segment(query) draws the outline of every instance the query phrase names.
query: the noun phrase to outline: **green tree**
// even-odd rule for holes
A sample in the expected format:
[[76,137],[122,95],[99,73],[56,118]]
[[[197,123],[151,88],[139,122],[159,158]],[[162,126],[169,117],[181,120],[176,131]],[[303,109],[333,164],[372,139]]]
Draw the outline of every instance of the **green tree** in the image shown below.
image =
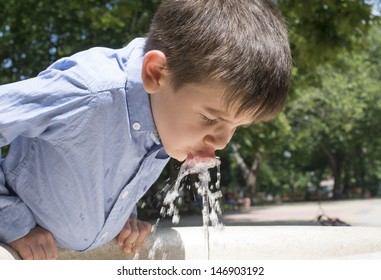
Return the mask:
[[244,186],[243,191],[246,196],[252,197],[257,191],[257,178],[263,166],[267,167],[266,161],[270,154],[274,152],[274,148],[290,133],[290,127],[287,119],[284,114],[281,114],[274,122],[261,124],[240,130],[234,138],[229,148],[225,153],[228,156],[231,163],[230,168],[237,169],[239,170],[243,177]]
[[373,6],[361,0],[348,0],[344,1],[330,0],[313,0],[309,1],[287,0],[279,0],[279,6],[287,21],[290,31],[290,35],[294,61],[294,70],[297,74],[294,78],[299,83],[304,80],[313,81],[315,80],[311,72],[317,66],[335,59],[336,55],[342,51],[355,50],[362,47],[362,39],[374,21],[379,20],[371,12]]
[[54,61],[61,57],[66,56],[93,46],[101,46],[118,48],[124,46],[134,37],[144,35],[148,30],[150,19],[159,1],[121,0],[104,1],[90,0],[51,1],[45,0],[0,0],[0,83],[6,83],[34,76]]
[[[378,174],[380,170],[373,165],[380,155],[379,150],[381,131],[377,120],[381,117],[380,96],[381,81],[379,56],[379,49],[381,45],[380,26],[375,26],[369,34],[369,46],[360,52],[353,52],[349,51],[338,54],[335,60],[320,66],[316,68],[316,73],[321,81],[318,86],[303,87],[296,89],[297,99],[289,105],[287,112],[292,124],[294,135],[295,150],[306,151],[308,164],[315,162],[312,157],[319,153],[325,155],[325,166],[329,166],[331,173],[335,180],[335,196],[339,197],[351,180],[360,185],[364,185],[367,171]],[[316,165],[312,168],[322,168]]]

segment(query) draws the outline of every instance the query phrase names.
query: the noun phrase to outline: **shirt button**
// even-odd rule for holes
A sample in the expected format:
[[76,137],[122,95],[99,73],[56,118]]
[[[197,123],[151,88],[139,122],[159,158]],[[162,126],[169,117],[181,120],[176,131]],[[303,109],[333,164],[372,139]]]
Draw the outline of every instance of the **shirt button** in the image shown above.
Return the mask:
[[102,234],[101,239],[103,239],[107,237],[108,236],[108,232],[106,232]]
[[134,130],[140,130],[141,128],[141,127],[140,123],[136,122],[135,123],[134,122],[132,126]]
[[124,191],[121,196],[123,199],[127,197],[128,195],[128,191]]

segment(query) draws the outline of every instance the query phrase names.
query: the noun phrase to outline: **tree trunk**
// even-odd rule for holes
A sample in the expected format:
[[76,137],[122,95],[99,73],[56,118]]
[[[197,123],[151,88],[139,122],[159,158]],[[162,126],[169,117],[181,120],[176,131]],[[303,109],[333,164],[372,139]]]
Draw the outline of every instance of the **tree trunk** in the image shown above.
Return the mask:
[[254,160],[250,168],[249,166],[248,166],[243,159],[243,158],[239,152],[239,145],[233,143],[232,145],[233,151],[233,155],[237,162],[243,174],[244,179],[246,184],[244,193],[246,197],[247,196],[252,197],[256,192],[257,178],[259,170],[262,160],[262,158],[259,153],[256,153]]
[[333,152],[324,145],[322,145],[323,150],[326,155],[327,155],[330,165],[334,179],[334,198],[336,199],[340,198],[342,193],[341,184],[341,179],[343,168],[343,162],[344,156],[343,158],[341,151]]
[[344,170],[344,174],[343,189],[343,195],[345,195],[345,197],[349,197],[349,194],[351,190],[351,182],[353,166],[351,164],[349,165],[347,164]]

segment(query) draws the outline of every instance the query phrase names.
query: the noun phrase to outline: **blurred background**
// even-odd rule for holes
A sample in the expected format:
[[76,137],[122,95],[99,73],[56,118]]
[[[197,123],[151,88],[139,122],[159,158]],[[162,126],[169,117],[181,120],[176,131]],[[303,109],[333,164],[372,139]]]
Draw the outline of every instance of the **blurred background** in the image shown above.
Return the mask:
[[[238,131],[229,146],[217,155],[221,158],[221,185],[223,197],[221,202],[223,209],[238,209],[244,207],[302,201],[341,200],[381,197],[381,23],[380,18],[381,0],[368,1],[360,0],[278,0],[278,4],[288,24],[294,63],[292,72],[293,80],[288,103],[283,113],[274,121]],[[52,1],[44,0],[0,0],[0,85],[35,76],[57,59],[94,46],[121,48],[136,36],[144,36],[148,30],[150,21],[160,0],[115,0],[107,1],[85,0]],[[165,185],[175,180],[181,163],[171,160],[161,177],[141,202],[144,214],[157,213],[163,196],[159,192]],[[189,188],[178,203],[185,212],[200,209],[200,202],[195,189]],[[1,151],[5,157],[7,149]]]

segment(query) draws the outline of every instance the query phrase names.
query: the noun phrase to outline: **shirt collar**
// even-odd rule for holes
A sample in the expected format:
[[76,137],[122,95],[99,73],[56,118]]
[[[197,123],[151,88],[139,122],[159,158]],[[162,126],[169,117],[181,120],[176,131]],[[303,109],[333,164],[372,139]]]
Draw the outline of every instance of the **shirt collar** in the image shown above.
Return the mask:
[[126,68],[127,74],[126,90],[127,98],[127,103],[129,115],[129,119],[132,132],[149,132],[153,141],[158,144],[161,142],[157,132],[150,107],[149,94],[144,89],[141,75],[144,53],[143,49],[145,42],[145,38],[139,38],[132,41],[128,46],[128,47],[132,46],[133,49],[128,60]]

